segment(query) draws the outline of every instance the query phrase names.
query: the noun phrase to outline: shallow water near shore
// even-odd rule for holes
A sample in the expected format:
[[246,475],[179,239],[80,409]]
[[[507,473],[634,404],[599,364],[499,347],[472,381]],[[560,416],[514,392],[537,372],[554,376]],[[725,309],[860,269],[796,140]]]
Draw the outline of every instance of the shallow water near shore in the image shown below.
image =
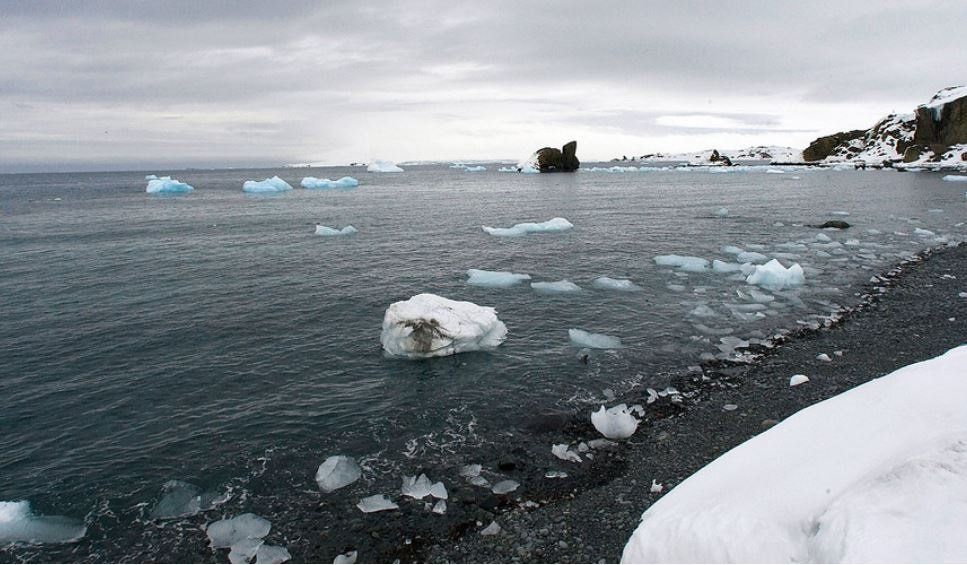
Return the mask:
[[[319,501],[311,476],[328,454],[354,455],[365,468],[362,484],[332,496],[396,494],[401,475],[473,462],[476,447],[503,443],[536,412],[548,408],[591,411],[610,388],[618,396],[636,386],[665,387],[664,375],[723,352],[721,337],[765,338],[778,331],[813,324],[849,304],[870,277],[918,251],[967,237],[964,190],[937,174],[789,169],[785,174],[658,171],[634,173],[579,172],[571,175],[468,173],[442,165],[413,167],[399,174],[375,174],[348,168],[177,172],[172,176],[197,187],[190,195],[162,198],[144,193],[143,174],[159,172],[0,176],[0,289],[4,298],[0,337],[5,345],[0,371],[1,500],[29,500],[35,512],[85,518],[89,535],[75,546],[7,547],[17,558],[131,561],[172,557],[211,560],[195,518],[151,524],[148,517],[168,480],[186,480],[209,491],[231,495],[210,517],[249,511],[269,517],[280,540],[304,528],[286,523],[287,511]],[[384,358],[377,337],[386,306],[422,291],[496,307],[510,334],[497,351],[415,362]],[[652,257],[671,253],[734,262],[727,244],[800,264],[807,270],[805,287],[773,293],[768,304],[748,299],[753,289],[736,275],[685,272],[656,265]],[[579,294],[537,294],[526,284],[504,289],[468,287],[465,272],[472,268],[529,273],[535,281],[569,280],[584,288]],[[361,186],[350,190],[296,190],[277,196],[247,196],[241,182],[276,175],[296,186],[302,177],[357,177]],[[576,226],[570,231],[513,238],[490,237],[480,225],[503,227],[564,216]],[[593,352],[586,366],[567,339],[570,327],[620,337],[623,349]],[[599,276],[631,279],[643,290],[625,293],[592,288]],[[357,227],[359,234],[341,239],[314,236],[315,224]],[[822,231],[807,226],[841,218],[854,225],[846,231]],[[188,540],[185,549],[173,550],[158,540]],[[433,476],[451,485],[458,477]]]

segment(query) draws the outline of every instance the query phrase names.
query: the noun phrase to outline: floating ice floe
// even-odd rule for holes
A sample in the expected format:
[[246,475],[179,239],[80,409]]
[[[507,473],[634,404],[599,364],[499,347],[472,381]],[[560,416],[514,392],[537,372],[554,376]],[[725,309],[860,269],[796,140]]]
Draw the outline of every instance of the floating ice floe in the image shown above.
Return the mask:
[[456,301],[426,293],[414,296],[408,300],[394,303],[386,311],[382,325],[381,342],[384,350],[391,355],[415,359],[450,355],[462,352],[492,349],[497,347],[505,340],[507,333],[506,325],[498,319],[494,308],[479,306],[470,302]]
[[767,256],[761,253],[753,251],[744,251],[737,254],[735,259],[740,263],[757,263],[766,261],[768,258]]
[[328,457],[319,467],[315,476],[315,479],[321,491],[325,493],[330,493],[353,483],[361,477],[361,469],[354,459],[351,457],[340,455]]
[[333,562],[334,565],[351,565],[355,564],[358,558],[358,551],[354,550],[343,554],[338,555]]
[[618,349],[622,347],[621,339],[603,334],[591,333],[578,329],[568,329],[569,337],[572,343],[579,347],[583,347],[601,349]]
[[503,166],[499,168],[498,167],[498,172],[506,173],[517,172],[518,172],[516,168],[512,167]]
[[249,180],[244,182],[242,191],[251,193],[274,193],[292,190],[292,186],[277,176],[273,176],[262,181]]
[[468,277],[467,284],[484,287],[499,288],[504,288],[513,286],[523,281],[530,280],[532,276],[525,274],[520,274],[503,271],[491,271],[476,269],[469,269],[467,272]]
[[211,509],[228,499],[227,495],[220,495],[212,493],[204,493],[200,487],[183,481],[172,480],[165,483],[162,488],[163,494],[161,499],[148,515],[153,519],[164,519],[191,516]]
[[686,272],[703,272],[707,270],[709,266],[709,261],[703,258],[690,256],[673,255],[662,255],[654,257],[655,263],[660,266],[665,266],[674,267]]
[[486,226],[482,226],[483,230],[490,235],[504,237],[516,237],[536,233],[545,233],[560,232],[572,229],[574,225],[564,218],[557,217],[545,222],[537,223],[520,223],[508,228],[497,228]]
[[331,180],[327,178],[321,179],[314,177],[304,177],[301,182],[301,187],[308,189],[320,189],[351,188],[359,185],[359,181],[353,177],[345,176],[335,180]]
[[805,283],[805,276],[802,267],[797,263],[795,263],[787,269],[775,258],[764,265],[756,267],[754,272],[749,275],[746,280],[748,284],[756,285],[774,291],[780,291],[789,288],[800,286]]
[[598,411],[591,413],[591,421],[594,427],[605,437],[609,439],[625,439],[633,435],[636,430],[639,423],[625,404],[620,404],[607,410],[603,405]]
[[648,492],[655,494],[660,494],[664,490],[664,486],[653,479],[650,487]]
[[807,382],[810,380],[806,375],[800,374],[796,374],[791,377],[789,382],[789,386],[792,387],[798,386]]
[[722,274],[727,273],[738,272],[742,271],[742,265],[735,263],[724,262],[716,259],[712,261],[712,268],[713,272]]
[[352,225],[348,225],[340,229],[330,227],[321,225],[317,225],[315,231],[315,235],[326,236],[330,237],[333,236],[345,236],[357,234],[358,230]]
[[149,181],[146,188],[146,192],[152,194],[174,194],[191,192],[195,189],[191,185],[173,179],[169,176],[165,176],[159,178],[154,175],[149,175],[145,178]]
[[578,285],[566,280],[550,282],[537,282],[530,285],[533,289],[539,292],[552,294],[563,293],[580,292],[582,289]]
[[603,276],[595,279],[591,285],[595,288],[605,290],[630,291],[638,291],[642,288],[628,279],[615,279]]
[[271,530],[271,522],[252,513],[245,513],[230,519],[220,520],[210,523],[205,530],[212,548],[229,548],[245,542],[245,547],[252,549],[250,557],[254,555],[258,547],[251,548],[249,540],[256,540],[260,542]]
[[468,166],[464,168],[465,172],[482,172],[487,170],[488,169],[484,166]]
[[37,543],[65,543],[77,541],[85,535],[86,527],[82,521],[60,516],[37,516],[32,512],[28,501],[0,501],[0,543],[18,542]]
[[367,167],[367,172],[376,172],[389,173],[404,172],[404,170],[391,161],[376,160]]
[[623,551],[623,563],[687,562],[858,563],[893,562],[922,563],[960,562],[964,560],[963,524],[967,514],[967,420],[962,398],[967,392],[967,347],[960,346],[934,359],[910,365],[804,409],[735,448],[692,475],[648,509]]
[[521,485],[516,481],[512,480],[504,480],[497,483],[491,489],[494,494],[500,495],[507,494],[516,490]]
[[577,463],[581,463],[582,459],[577,453],[570,449],[568,444],[553,444],[551,451],[553,455],[559,459]]
[[967,175],[954,175],[946,175],[942,177],[942,181],[955,182],[967,182]]
[[364,498],[357,503],[357,508],[365,513],[370,513],[389,510],[394,510],[400,507],[382,494],[378,494]]

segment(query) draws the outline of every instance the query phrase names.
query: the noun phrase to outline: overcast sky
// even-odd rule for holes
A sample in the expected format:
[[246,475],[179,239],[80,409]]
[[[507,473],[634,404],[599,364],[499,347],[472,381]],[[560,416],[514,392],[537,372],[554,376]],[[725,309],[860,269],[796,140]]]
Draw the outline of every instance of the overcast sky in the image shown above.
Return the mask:
[[820,134],[869,126],[891,111],[908,112],[943,87],[967,82],[967,1],[746,1],[670,2],[512,1],[374,2],[71,1],[1,0],[0,5],[0,172],[264,165],[301,162],[345,163],[379,158],[391,160],[519,158],[540,147],[578,139],[578,154],[584,161],[659,151],[684,151],[765,144],[803,147]]

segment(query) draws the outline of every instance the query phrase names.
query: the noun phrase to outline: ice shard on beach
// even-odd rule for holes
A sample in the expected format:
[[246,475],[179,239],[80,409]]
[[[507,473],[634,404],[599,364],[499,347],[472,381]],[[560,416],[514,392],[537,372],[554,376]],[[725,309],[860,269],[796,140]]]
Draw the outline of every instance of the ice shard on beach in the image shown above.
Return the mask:
[[228,548],[243,540],[264,538],[271,531],[271,522],[252,513],[245,513],[230,519],[222,519],[209,524],[206,530],[212,548]]
[[359,501],[356,506],[364,513],[370,513],[397,509],[400,507],[382,494],[377,494],[363,499]]
[[603,405],[598,411],[591,413],[591,421],[596,430],[609,439],[625,439],[633,435],[636,430],[639,423],[625,404],[620,404],[607,410]]
[[321,491],[325,493],[330,493],[353,483],[361,477],[361,469],[354,458],[341,455],[329,456],[319,467],[315,476],[315,479]]
[[452,300],[432,294],[425,293],[391,305],[384,315],[381,337],[383,348],[389,355],[417,359],[450,355],[467,351],[485,350],[496,348],[506,339],[507,327],[498,319],[495,308],[481,306],[468,302]]

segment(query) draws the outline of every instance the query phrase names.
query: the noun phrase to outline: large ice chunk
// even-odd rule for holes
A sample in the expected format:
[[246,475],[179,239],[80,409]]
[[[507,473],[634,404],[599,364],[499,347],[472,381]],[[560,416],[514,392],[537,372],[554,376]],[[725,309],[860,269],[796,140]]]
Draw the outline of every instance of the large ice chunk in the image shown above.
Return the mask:
[[258,550],[262,547],[264,541],[260,538],[246,538],[238,541],[231,545],[229,555],[228,555],[230,563],[238,565],[250,563],[252,558],[256,555]]
[[303,188],[310,189],[320,189],[351,188],[359,185],[359,181],[353,177],[345,176],[335,180],[331,180],[327,178],[321,179],[314,177],[304,177],[300,183]]
[[404,170],[391,161],[376,160],[367,167],[367,172],[403,172]]
[[251,193],[274,193],[292,190],[292,186],[277,176],[273,176],[262,181],[256,181],[252,180],[246,181],[243,185],[243,191]]
[[61,543],[72,542],[80,539],[86,534],[86,528],[82,521],[60,516],[39,516],[32,514],[28,501],[0,501],[0,543],[17,542],[42,543]]
[[342,455],[329,456],[319,467],[315,476],[315,479],[320,489],[325,493],[330,493],[338,489],[349,485],[358,480],[361,476],[361,469],[354,459],[354,458]]
[[703,272],[707,270],[709,265],[709,261],[703,258],[690,256],[673,255],[662,255],[654,257],[655,263],[660,266],[665,266],[674,267],[686,272]]
[[167,194],[180,193],[186,193],[195,190],[191,185],[173,179],[169,176],[165,176],[159,178],[153,175],[149,175],[145,178],[149,181],[146,188],[146,193],[156,194],[163,193]]
[[531,279],[530,275],[513,273],[504,271],[491,271],[476,269],[469,269],[467,272],[468,278],[467,283],[471,285],[484,287],[503,288],[513,286],[523,281]]
[[642,288],[628,279],[615,279],[603,276],[594,280],[592,284],[593,287],[598,289],[624,291],[638,291]]
[[608,439],[624,439],[633,435],[637,428],[639,422],[632,414],[630,409],[624,404],[620,404],[607,410],[603,405],[598,411],[591,413],[591,421],[595,428]]
[[746,280],[747,284],[757,285],[764,288],[775,291],[779,291],[784,289],[803,285],[805,281],[803,269],[797,262],[787,269],[775,258],[764,265],[756,267],[754,272],[749,275]]
[[450,355],[467,351],[491,349],[500,345],[506,337],[507,327],[498,319],[494,308],[479,306],[470,302],[455,301],[432,294],[425,293],[393,304],[386,311],[383,322],[381,340],[384,350],[391,355],[415,359]]
[[321,225],[316,225],[315,235],[326,236],[344,236],[357,234],[359,232],[353,225],[348,225],[340,229],[330,227]]
[[541,282],[531,283],[531,287],[538,292],[550,294],[565,293],[578,292],[582,291],[581,287],[567,280],[560,280],[562,281],[546,282]]
[[505,237],[514,237],[521,236],[533,233],[540,233],[559,232],[569,230],[573,228],[573,224],[564,218],[557,217],[545,222],[537,223],[520,223],[508,228],[497,228],[486,226],[482,226],[483,230],[491,235]]
[[212,548],[228,548],[243,540],[264,538],[271,531],[271,522],[252,513],[246,513],[230,519],[219,520],[208,525],[206,532]]
[[403,476],[401,491],[404,496],[408,496],[417,499],[422,499],[428,496],[432,496],[438,499],[446,499],[448,496],[445,486],[442,482],[432,483],[428,477],[424,474],[420,474],[419,477],[413,476]]
[[571,342],[580,347],[603,349],[617,349],[623,347],[619,338],[603,334],[593,333],[578,329],[569,329],[568,332]]

